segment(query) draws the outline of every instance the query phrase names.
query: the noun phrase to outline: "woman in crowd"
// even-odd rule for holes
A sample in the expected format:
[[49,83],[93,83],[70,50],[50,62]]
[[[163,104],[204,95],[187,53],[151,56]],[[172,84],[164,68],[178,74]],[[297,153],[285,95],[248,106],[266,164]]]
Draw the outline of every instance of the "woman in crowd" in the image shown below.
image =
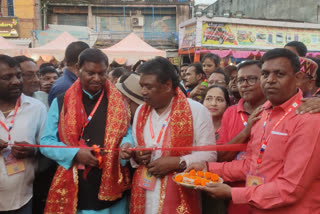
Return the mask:
[[203,68],[204,73],[205,73],[207,78],[216,70],[220,68],[220,57],[218,55],[210,53],[208,53],[203,57],[201,61]]
[[215,129],[216,139],[218,138],[218,135],[221,124],[221,122],[223,114],[230,104],[230,101],[229,94],[226,88],[216,85],[212,85],[214,86],[209,87],[205,95],[205,98],[203,102],[203,105],[208,108],[212,116],[213,124]]
[[[223,114],[230,104],[230,100],[228,90],[225,88],[217,85],[213,85],[208,88],[204,99],[203,104],[210,112],[212,117],[213,123],[215,130],[215,134],[217,140]],[[203,193],[202,196],[203,200],[202,201],[202,214],[208,214],[212,213],[219,214],[225,214],[226,212],[226,206],[223,200],[217,200],[212,198],[205,193]]]

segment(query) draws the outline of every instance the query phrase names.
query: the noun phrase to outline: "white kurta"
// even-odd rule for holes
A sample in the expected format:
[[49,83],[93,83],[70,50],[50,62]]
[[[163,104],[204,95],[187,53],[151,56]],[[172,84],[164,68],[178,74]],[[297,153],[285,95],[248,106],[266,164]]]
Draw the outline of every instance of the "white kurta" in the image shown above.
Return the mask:
[[[188,99],[189,104],[191,109],[193,121],[193,146],[215,145],[215,138],[214,129],[213,125],[212,118],[209,111],[201,104],[190,99]],[[150,115],[148,118],[145,125],[143,133],[145,143],[147,147],[162,147],[163,142],[164,134],[166,130],[167,126],[165,128],[158,146],[156,141],[162,126],[164,124],[165,120],[171,111],[172,105],[172,100],[167,109],[159,116],[154,109],[150,112],[154,133],[154,139],[152,139],[151,134],[149,128],[149,123]],[[160,188],[161,184],[160,179],[157,179],[154,191],[146,190],[146,205],[145,214],[157,214],[158,208],[160,197]],[[202,152],[198,151],[191,154],[183,156],[183,158],[186,162],[187,166],[195,162],[213,162],[217,160],[217,153],[214,151],[206,152]],[[137,145],[136,132],[137,115],[141,108],[140,105],[136,112],[133,123],[133,137],[136,145]],[[157,150],[152,153],[151,161],[157,159],[161,156],[161,151]],[[131,163],[133,167],[139,166],[131,159]],[[170,118],[168,122],[170,122]]]

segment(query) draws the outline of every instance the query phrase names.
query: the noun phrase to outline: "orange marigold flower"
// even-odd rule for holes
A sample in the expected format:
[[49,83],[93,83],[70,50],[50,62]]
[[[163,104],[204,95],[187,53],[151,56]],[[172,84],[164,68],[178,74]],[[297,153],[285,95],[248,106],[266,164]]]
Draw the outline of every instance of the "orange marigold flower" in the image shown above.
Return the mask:
[[189,173],[185,173],[184,172],[183,177],[185,177],[189,178],[190,177]]
[[183,181],[183,176],[181,175],[176,175],[178,176],[174,176],[176,177],[174,178],[176,182],[180,182],[179,183]]
[[188,173],[192,176],[195,176],[196,175],[196,171],[194,170],[192,170]]
[[219,180],[219,176],[217,174],[213,173],[212,172],[211,179],[211,180],[216,182],[217,181]]
[[204,172],[202,171],[197,171],[197,176],[202,177],[204,176]]
[[201,185],[201,178],[197,178],[195,179],[194,180],[194,185]]
[[92,147],[95,149],[93,151],[96,153],[100,153],[100,148],[96,145],[94,144]]
[[205,179],[201,179],[201,186],[206,186],[206,183],[211,182],[209,180]]
[[205,171],[204,176],[206,179],[211,179],[211,177],[212,173],[208,172],[206,172]]

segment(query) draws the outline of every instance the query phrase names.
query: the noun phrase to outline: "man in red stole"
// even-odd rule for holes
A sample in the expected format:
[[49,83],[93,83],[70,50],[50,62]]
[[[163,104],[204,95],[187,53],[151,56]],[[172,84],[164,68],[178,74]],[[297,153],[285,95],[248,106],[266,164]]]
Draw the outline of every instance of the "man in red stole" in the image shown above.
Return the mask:
[[[52,182],[45,209],[45,213],[79,213],[83,214],[90,213],[112,213],[123,214],[127,213],[126,204],[126,199],[123,194],[125,190],[129,189],[129,182],[128,170],[120,165],[119,153],[111,150],[118,148],[127,131],[129,123],[129,117],[126,109],[120,94],[117,90],[106,78],[106,72],[108,64],[108,59],[99,49],[87,49],[80,54],[78,64],[80,72],[79,79],[63,94],[57,97],[53,102],[48,113],[48,117],[44,133],[41,139],[41,145],[82,146],[90,147],[94,145],[110,149],[107,153],[92,154],[92,150],[81,148],[72,149],[68,148],[64,149],[41,148],[41,152],[46,156],[56,161],[59,165]],[[99,154],[101,159],[98,159]]]
[[[136,146],[141,147],[147,147],[170,148],[188,146],[192,146],[211,145],[215,143],[214,131],[209,111],[199,103],[186,98],[182,92],[178,87],[179,79],[174,67],[166,58],[158,57],[149,61],[139,67],[139,72],[141,75],[140,82],[143,97],[146,103],[138,108],[133,123],[133,136]],[[153,152],[147,151],[140,151],[133,154],[134,160],[131,158],[131,164],[137,168],[133,178],[130,211],[131,214],[153,214],[160,213],[164,214],[169,213],[176,214],[181,213],[200,214],[200,203],[198,195],[195,191],[175,184],[172,179],[173,172],[182,171],[192,163],[197,161],[216,160],[216,152],[162,151],[158,150]],[[146,174],[151,174],[150,185],[142,182]]]

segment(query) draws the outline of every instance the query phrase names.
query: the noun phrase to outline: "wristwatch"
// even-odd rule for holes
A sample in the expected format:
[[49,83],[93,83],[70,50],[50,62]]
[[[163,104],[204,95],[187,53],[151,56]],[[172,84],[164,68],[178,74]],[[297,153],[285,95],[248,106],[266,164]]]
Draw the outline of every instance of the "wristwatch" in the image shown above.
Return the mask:
[[178,167],[179,171],[183,171],[187,168],[186,163],[186,162],[181,156],[180,159],[179,166]]

